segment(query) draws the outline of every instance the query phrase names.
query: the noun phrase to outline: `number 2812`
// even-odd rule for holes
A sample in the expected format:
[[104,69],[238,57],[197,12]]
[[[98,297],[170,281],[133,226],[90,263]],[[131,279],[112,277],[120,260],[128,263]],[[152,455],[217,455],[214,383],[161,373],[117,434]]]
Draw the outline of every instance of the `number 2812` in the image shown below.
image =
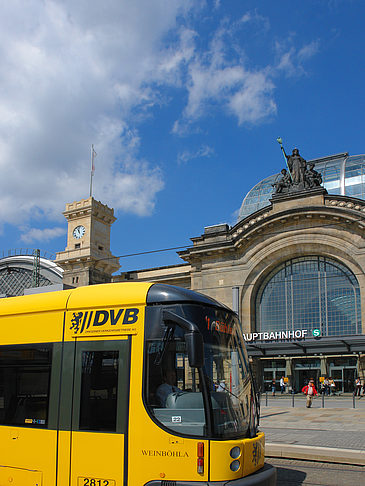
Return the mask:
[[103,479],[85,478],[83,478],[84,483],[84,486],[108,486],[112,483],[109,482],[109,480]]

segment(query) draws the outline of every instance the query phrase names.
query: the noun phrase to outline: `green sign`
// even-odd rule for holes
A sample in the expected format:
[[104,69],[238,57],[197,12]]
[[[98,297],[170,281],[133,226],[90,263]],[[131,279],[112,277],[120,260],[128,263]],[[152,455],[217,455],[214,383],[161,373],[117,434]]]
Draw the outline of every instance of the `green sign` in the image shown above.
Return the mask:
[[321,333],[320,329],[315,329],[312,331],[312,335],[315,337],[319,337],[321,334]]

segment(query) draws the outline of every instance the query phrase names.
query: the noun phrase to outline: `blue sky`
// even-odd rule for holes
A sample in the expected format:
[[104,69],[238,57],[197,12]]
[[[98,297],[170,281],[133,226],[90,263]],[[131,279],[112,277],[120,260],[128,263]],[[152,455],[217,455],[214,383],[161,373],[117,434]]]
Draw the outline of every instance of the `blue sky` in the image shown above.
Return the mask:
[[[346,151],[353,155],[364,153],[364,105],[365,3],[361,0],[283,0],[279,1],[219,0],[54,0],[13,0],[1,5],[0,28],[0,226],[1,250],[36,247],[54,254],[66,247],[66,221],[62,215],[66,203],[89,196],[90,156],[91,143],[97,152],[93,196],[114,209],[117,219],[112,228],[112,252],[118,256],[192,244],[189,238],[201,235],[205,226],[226,222],[233,226],[244,195],[260,180],[281,170],[283,161],[276,139],[280,134],[288,151],[298,146],[303,157],[309,159]],[[174,250],[120,259],[122,271],[181,263]]]

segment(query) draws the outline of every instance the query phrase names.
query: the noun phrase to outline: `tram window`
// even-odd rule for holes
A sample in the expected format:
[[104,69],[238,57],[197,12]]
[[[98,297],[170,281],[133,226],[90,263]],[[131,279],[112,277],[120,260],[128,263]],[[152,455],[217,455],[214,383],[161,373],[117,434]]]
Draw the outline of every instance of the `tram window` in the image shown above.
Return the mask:
[[84,351],[82,354],[82,373],[81,384],[80,417],[79,430],[105,431],[112,432],[116,431],[117,397],[118,371],[118,359],[119,355],[118,351]]
[[42,345],[38,347],[22,346],[7,346],[0,349],[0,424],[5,425],[33,427],[47,427],[49,393],[52,350],[51,345]]

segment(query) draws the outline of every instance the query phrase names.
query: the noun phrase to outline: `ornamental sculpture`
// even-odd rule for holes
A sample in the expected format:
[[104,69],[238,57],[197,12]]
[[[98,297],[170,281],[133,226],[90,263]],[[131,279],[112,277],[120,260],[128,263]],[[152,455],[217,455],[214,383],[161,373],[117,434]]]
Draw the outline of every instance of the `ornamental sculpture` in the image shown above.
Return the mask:
[[307,163],[305,159],[301,157],[297,148],[293,149],[292,155],[287,155],[282,144],[282,140],[279,136],[277,140],[281,147],[282,152],[286,161],[287,169],[282,169],[281,171],[282,177],[273,185],[274,189],[273,195],[288,194],[300,191],[304,191],[314,189],[320,187],[322,183],[322,177],[320,173],[314,170],[315,164],[312,162]]

